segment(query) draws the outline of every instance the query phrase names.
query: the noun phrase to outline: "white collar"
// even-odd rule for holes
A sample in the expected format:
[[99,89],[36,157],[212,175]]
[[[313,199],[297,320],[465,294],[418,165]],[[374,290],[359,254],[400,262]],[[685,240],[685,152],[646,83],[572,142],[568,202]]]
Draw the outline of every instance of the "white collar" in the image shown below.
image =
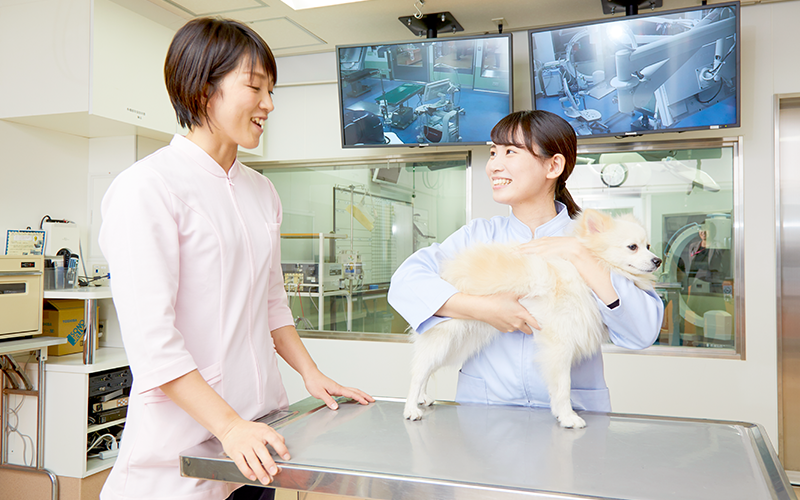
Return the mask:
[[240,168],[238,159],[234,161],[232,166],[227,175],[222,167],[204,150],[199,146],[184,136],[175,133],[169,145],[174,147],[187,155],[197,164],[206,171],[216,177],[233,179],[238,173]]

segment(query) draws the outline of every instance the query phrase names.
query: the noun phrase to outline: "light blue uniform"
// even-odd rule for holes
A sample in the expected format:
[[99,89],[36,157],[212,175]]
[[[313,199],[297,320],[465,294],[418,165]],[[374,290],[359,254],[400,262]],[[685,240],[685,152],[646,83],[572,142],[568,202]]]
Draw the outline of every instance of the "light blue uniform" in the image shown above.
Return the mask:
[[[512,214],[507,217],[495,217],[490,220],[476,219],[461,228],[444,241],[419,250],[407,259],[393,275],[388,297],[390,304],[421,334],[436,324],[450,319],[433,315],[457,290],[439,277],[440,264],[466,247],[478,242],[522,243],[533,239],[529,228]],[[459,374],[456,398],[457,402],[549,407],[549,395],[545,384],[533,360],[536,348],[533,336],[518,332],[502,333],[480,353],[463,364]],[[642,349],[652,345],[658,335],[663,317],[663,302],[654,292],[646,292],[638,288],[629,280],[612,272],[611,281],[620,301],[619,306],[611,310],[597,297],[597,303],[614,344],[628,349]],[[610,411],[610,397],[604,377],[602,355],[599,353],[572,368],[571,402],[575,410]],[[564,205],[556,201],[558,215],[536,229],[534,238],[562,236],[569,232],[572,222]]]

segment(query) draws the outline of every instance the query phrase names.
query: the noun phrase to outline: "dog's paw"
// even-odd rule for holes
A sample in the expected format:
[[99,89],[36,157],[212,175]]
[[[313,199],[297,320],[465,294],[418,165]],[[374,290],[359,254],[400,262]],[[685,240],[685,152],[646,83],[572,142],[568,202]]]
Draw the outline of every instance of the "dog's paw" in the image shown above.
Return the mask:
[[561,427],[565,428],[569,428],[580,429],[586,427],[585,421],[575,413],[570,413],[572,414],[563,415],[557,418]]
[[427,395],[424,395],[422,398],[421,404],[425,406],[429,406],[433,404],[435,400]]
[[403,414],[404,418],[410,420],[414,421],[422,419],[423,412],[421,409],[415,406],[413,407],[406,406]]

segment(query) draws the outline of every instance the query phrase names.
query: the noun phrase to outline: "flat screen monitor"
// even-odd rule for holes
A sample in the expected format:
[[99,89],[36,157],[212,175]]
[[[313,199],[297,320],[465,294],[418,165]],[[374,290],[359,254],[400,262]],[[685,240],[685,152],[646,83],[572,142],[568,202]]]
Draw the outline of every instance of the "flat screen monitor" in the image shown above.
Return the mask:
[[735,127],[740,126],[740,4],[732,2],[664,12],[657,12],[529,31],[534,108],[554,112],[569,121],[579,137],[628,136],[652,133]]
[[472,144],[487,144],[492,127],[512,110],[512,54],[510,33],[478,36],[438,38],[372,45],[337,46],[337,59],[343,147],[373,147]]

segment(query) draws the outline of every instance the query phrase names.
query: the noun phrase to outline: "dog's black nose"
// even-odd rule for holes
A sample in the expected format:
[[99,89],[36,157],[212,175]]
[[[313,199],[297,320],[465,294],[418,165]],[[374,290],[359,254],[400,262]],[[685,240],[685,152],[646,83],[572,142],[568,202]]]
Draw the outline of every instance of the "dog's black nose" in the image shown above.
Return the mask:
[[657,257],[652,258],[652,262],[657,269],[661,264],[663,260]]

